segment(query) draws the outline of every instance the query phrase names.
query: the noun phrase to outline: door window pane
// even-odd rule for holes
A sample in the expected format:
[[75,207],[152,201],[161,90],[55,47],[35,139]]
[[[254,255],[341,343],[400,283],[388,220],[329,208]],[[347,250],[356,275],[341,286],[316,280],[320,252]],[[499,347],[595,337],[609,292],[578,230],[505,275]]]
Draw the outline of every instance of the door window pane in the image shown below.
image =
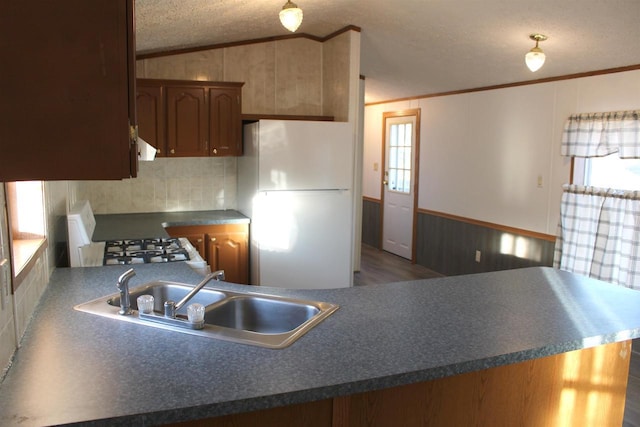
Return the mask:
[[394,124],[390,125],[389,156],[388,164],[389,180],[388,188],[392,191],[396,191],[404,193],[410,193],[411,183],[412,135],[412,123],[405,123],[401,124]]

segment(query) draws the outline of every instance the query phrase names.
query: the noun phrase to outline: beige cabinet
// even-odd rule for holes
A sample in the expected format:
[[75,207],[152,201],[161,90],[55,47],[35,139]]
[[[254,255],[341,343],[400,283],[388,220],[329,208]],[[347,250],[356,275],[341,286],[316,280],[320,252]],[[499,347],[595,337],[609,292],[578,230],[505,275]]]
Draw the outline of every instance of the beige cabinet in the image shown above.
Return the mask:
[[248,266],[249,262],[249,255],[248,251],[249,237],[248,224],[218,224],[214,225],[178,226],[165,228],[169,235],[173,237],[185,237],[191,242],[213,271],[218,270],[225,270],[225,281],[242,284],[248,284],[249,276]]

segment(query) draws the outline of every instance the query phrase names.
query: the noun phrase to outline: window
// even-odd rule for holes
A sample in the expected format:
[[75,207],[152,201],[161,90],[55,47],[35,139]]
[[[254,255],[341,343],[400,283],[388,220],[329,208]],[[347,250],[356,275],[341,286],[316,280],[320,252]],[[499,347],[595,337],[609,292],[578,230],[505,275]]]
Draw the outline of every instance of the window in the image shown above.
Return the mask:
[[640,270],[636,254],[640,252],[640,231],[637,226],[640,215],[640,182],[640,165],[636,159],[640,159],[640,110],[600,113],[588,113],[572,115],[566,121],[562,137],[561,154],[572,157],[573,174],[572,185],[563,186],[558,234],[554,256],[554,266],[587,276],[640,290]]
[[43,183],[39,181],[20,181],[6,184],[6,192],[8,212],[14,277],[14,288],[16,288],[29,270],[31,265],[36,261],[37,257],[46,247],[46,231],[45,224]]
[[573,182],[582,185],[623,190],[640,190],[640,159],[620,159],[616,153],[603,157],[579,158],[574,158],[574,173]]
[[411,193],[412,146],[412,122],[405,123],[391,124],[389,128],[388,169],[388,186],[390,190],[406,193]]

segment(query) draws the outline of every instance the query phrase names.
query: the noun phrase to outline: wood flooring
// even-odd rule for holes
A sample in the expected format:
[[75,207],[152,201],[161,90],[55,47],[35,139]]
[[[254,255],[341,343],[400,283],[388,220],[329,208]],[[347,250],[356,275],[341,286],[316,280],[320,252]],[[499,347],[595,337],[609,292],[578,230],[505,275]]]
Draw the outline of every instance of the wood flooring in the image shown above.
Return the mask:
[[438,277],[442,277],[442,275],[417,264],[412,264],[406,259],[378,249],[368,245],[362,244],[361,267],[360,271],[354,274],[354,286],[389,283],[401,281],[406,281]]
[[[442,277],[442,275],[400,257],[367,245],[362,245],[361,270],[354,274],[354,286],[361,286],[438,277]],[[633,345],[633,350],[631,359],[623,427],[640,427],[640,339],[635,339]]]

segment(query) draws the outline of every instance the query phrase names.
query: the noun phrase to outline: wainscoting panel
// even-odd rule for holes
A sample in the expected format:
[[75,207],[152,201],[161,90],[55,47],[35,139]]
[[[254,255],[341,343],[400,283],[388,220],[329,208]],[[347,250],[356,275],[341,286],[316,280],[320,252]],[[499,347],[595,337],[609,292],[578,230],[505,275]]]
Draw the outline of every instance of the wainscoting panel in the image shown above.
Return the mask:
[[[552,266],[555,244],[552,237],[491,224],[480,223],[462,218],[456,218],[419,211],[415,236],[416,244],[416,263],[438,273],[448,276],[536,266]],[[380,200],[363,198],[362,243],[381,249],[381,228],[382,212]],[[480,252],[478,262],[476,251]]]
[[381,206],[379,200],[365,198],[363,199],[362,222],[362,243],[369,245],[376,248],[381,248],[381,238],[380,234],[381,230]]
[[418,216],[417,233],[417,263],[447,276],[537,266],[552,266],[553,262],[554,242],[544,239],[463,221],[420,212]]

